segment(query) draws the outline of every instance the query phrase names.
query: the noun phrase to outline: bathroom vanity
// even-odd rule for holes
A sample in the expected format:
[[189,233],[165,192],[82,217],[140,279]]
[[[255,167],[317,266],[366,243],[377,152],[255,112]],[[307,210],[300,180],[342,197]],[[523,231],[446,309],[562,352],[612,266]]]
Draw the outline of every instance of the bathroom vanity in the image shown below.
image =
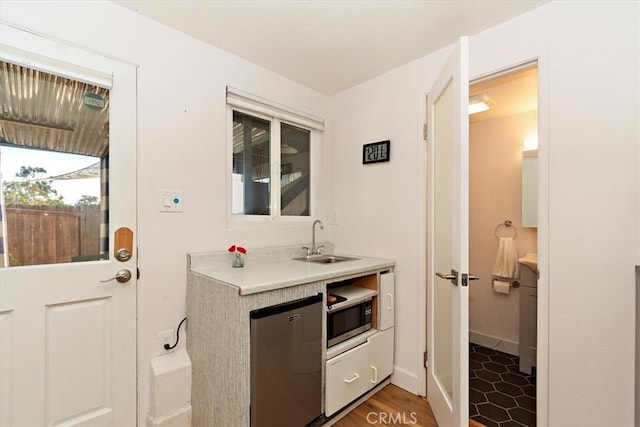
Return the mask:
[[[194,425],[250,425],[251,385],[252,373],[250,312],[312,297],[321,293],[322,302],[321,345],[322,377],[318,413],[325,414],[318,419],[320,423],[366,393],[386,383],[393,370],[394,298],[394,260],[356,256],[341,262],[311,262],[294,259],[305,255],[299,247],[251,249],[243,268],[232,268],[232,255],[223,251],[188,255],[187,313],[189,324],[187,348],[192,364],[192,401]],[[327,347],[327,319],[330,312],[336,312],[345,307],[356,307],[363,301],[371,300],[370,329],[347,338],[334,345]],[[347,294],[346,302],[336,302],[334,295]],[[333,252],[332,244],[325,243],[325,251]],[[283,386],[274,381],[274,388]],[[331,303],[326,299],[330,292]]]
[[528,374],[532,374],[532,367],[536,366],[537,348],[537,303],[538,263],[536,254],[527,254],[526,256],[519,259],[520,267],[520,325],[519,334],[520,338],[519,347],[519,370],[524,373]]

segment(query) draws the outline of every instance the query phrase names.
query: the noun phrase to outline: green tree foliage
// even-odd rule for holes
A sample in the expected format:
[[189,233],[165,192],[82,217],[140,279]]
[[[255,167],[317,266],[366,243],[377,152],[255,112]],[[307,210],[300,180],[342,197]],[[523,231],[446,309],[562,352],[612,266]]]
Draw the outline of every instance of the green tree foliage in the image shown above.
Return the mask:
[[75,206],[77,207],[88,206],[94,206],[98,205],[99,201],[98,197],[94,196],[86,195],[82,195],[80,199],[76,202]]
[[63,197],[58,195],[56,190],[51,187],[52,180],[47,181],[39,178],[48,172],[42,167],[21,166],[20,171],[16,173],[17,181],[4,182],[3,185],[4,198],[7,205],[51,206],[60,206],[65,205]]

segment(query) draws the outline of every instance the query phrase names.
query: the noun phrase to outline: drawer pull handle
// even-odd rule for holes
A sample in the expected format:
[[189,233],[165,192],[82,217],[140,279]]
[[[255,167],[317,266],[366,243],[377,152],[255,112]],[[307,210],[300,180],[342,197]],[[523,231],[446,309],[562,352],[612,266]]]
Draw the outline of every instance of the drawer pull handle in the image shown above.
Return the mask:
[[354,377],[350,379],[344,379],[344,382],[348,384],[352,383],[357,380],[359,379],[359,375],[356,373],[354,373]]
[[370,382],[374,384],[377,383],[378,379],[378,372],[376,367],[375,366],[371,366],[371,368],[373,371],[373,378]]
[[389,298],[389,306],[387,308],[388,310],[392,310],[393,308],[393,294],[389,293],[387,293],[387,295]]

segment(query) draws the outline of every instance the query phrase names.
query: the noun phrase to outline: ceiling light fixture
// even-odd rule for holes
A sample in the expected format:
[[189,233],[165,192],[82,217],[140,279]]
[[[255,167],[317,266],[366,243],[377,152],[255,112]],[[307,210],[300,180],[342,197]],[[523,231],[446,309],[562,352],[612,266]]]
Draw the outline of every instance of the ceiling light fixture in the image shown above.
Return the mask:
[[535,133],[523,139],[523,151],[530,151],[537,150],[538,148],[538,142],[537,133]]
[[470,97],[469,100],[468,113],[469,115],[489,110],[489,109],[495,105],[495,103],[492,99],[487,96],[483,94],[479,94]]

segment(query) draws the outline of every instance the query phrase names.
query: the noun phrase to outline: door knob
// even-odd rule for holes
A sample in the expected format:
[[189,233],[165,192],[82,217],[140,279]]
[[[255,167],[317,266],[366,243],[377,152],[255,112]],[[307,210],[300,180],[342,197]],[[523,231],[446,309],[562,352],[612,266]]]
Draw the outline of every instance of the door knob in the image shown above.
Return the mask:
[[434,273],[439,277],[443,279],[451,281],[451,283],[457,286],[458,284],[458,273],[457,271],[452,269],[450,274],[438,273],[439,272]]
[[120,283],[124,283],[128,282],[131,278],[132,276],[130,271],[126,269],[122,269],[117,272],[115,276],[109,279],[105,280],[101,280],[100,283],[106,283],[115,280]]

